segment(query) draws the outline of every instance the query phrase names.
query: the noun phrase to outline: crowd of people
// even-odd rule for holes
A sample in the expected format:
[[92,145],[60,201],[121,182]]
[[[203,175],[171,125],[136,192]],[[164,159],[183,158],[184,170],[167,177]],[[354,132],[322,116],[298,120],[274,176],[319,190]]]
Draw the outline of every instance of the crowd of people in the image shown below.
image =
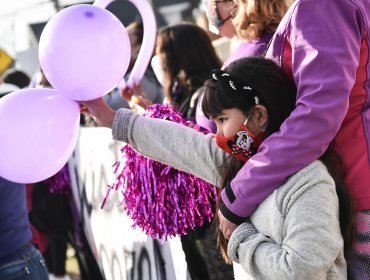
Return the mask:
[[[207,224],[180,237],[191,279],[212,279],[205,258],[217,247],[223,260],[219,265],[230,264],[228,277],[238,279],[370,279],[370,101],[369,58],[370,4],[363,0],[294,0],[206,0],[205,6],[211,32],[227,38],[233,42],[230,57],[222,62],[217,55],[207,30],[191,23],[184,23],[168,26],[158,31],[155,52],[142,81],[131,88],[119,87],[103,98],[81,102],[81,112],[93,117],[98,125],[112,129],[113,139],[127,143],[143,155],[205,180],[219,188],[219,198],[215,206],[214,228]],[[32,236],[28,216],[35,227],[35,211],[26,208],[25,187],[0,178],[1,219],[0,240],[0,279],[18,279],[31,274],[34,279],[48,279],[48,270],[56,276],[65,276],[65,268],[55,268],[46,252],[43,257],[31,242]],[[142,117],[139,113],[154,103],[167,103],[182,113],[183,117],[209,130],[207,135],[175,123]],[[52,225],[46,233],[50,241],[49,248],[43,248],[49,253],[57,248],[65,263],[66,230],[69,219],[68,192],[68,188],[57,197],[47,192],[48,199],[57,199],[65,209],[64,227],[55,232]],[[128,29],[132,49],[130,69],[132,69],[142,42],[143,26],[134,22]],[[46,188],[50,180],[34,186],[32,190]],[[210,239],[213,246],[199,246],[205,238]],[[17,211],[6,211],[11,203],[18,204]],[[215,230],[215,238],[208,233]]]

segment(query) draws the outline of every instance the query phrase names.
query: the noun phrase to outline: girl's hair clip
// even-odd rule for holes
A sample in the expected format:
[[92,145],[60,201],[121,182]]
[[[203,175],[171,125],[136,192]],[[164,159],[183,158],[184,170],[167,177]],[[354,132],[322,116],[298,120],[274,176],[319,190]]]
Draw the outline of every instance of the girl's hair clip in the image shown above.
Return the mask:
[[229,80],[229,84],[230,86],[233,90],[237,90],[236,86],[235,86],[233,81],[231,80]]
[[[235,91],[240,92],[244,91],[253,92],[259,95],[257,90],[253,89],[251,86],[245,85],[237,79],[233,77],[228,73],[224,71],[219,69],[216,69],[211,72],[211,75],[212,79],[218,82],[222,82],[224,84],[228,86]],[[254,100],[256,105],[260,103],[260,99],[258,96],[254,96]]]

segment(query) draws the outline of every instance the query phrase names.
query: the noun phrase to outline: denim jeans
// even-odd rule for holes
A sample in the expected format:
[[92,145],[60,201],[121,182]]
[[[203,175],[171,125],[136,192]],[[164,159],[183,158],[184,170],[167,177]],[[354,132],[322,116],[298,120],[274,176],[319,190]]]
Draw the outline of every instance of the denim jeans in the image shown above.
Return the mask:
[[17,259],[5,264],[0,267],[0,279],[3,280],[45,280],[49,279],[48,276],[48,272],[46,264],[40,252],[32,245],[29,250]]

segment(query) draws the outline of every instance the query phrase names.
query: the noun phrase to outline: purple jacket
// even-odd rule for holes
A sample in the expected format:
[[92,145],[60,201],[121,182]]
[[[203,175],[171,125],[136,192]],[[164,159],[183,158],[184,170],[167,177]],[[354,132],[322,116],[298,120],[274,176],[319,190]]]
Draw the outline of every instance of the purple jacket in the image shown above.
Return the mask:
[[269,41],[271,40],[272,36],[272,35],[268,33],[263,33],[265,34],[262,34],[261,38],[241,43],[237,49],[232,53],[225,63],[224,62],[223,68],[227,67],[229,64],[236,60],[244,57],[255,56],[260,56],[264,55],[267,49]]
[[370,2],[366,0],[296,0],[282,20],[267,52],[267,57],[273,59],[287,71],[295,81],[298,89],[296,108],[291,115],[281,126],[281,130],[264,141],[257,154],[248,161],[231,183],[222,193],[223,206],[221,210],[225,217],[235,223],[240,223],[255,210],[259,203],[284,182],[291,175],[321,156],[331,142],[335,137],[335,149],[343,159],[347,171],[345,179],[358,210],[370,209],[370,160],[369,156],[370,144],[370,76],[369,56]]

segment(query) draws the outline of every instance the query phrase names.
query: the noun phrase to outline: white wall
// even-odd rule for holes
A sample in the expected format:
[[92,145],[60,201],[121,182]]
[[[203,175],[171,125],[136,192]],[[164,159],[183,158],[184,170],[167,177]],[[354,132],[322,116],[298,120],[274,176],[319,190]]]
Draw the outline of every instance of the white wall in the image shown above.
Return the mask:
[[28,24],[44,22],[50,19],[56,12],[54,5],[50,0],[15,0],[11,1],[7,0],[0,0],[0,46],[4,49],[11,55],[15,57],[18,52],[24,51],[32,47],[36,46],[35,38],[34,38]]
[[[38,45],[35,37],[29,26],[32,24],[46,22],[57,12],[54,2],[51,0],[0,0],[0,48],[2,48],[17,61],[16,66],[25,71],[28,75],[32,76],[38,68],[38,60],[37,51]],[[59,5],[62,7],[75,4],[82,3],[92,2],[92,0],[59,0]]]

